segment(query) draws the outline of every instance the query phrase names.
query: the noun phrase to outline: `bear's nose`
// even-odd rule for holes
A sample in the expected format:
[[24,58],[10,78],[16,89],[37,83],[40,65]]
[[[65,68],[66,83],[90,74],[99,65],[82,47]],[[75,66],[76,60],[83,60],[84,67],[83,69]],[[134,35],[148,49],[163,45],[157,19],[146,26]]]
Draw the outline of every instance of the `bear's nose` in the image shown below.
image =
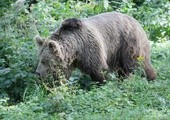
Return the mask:
[[35,70],[35,74],[39,76],[40,76],[40,73],[36,71]]

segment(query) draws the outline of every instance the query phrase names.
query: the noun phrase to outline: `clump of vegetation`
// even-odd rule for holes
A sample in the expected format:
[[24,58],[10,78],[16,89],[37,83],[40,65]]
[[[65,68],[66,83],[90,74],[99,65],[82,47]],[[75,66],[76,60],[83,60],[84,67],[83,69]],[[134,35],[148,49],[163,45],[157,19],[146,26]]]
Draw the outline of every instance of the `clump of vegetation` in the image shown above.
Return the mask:
[[[27,4],[29,0],[25,4],[19,5],[15,3],[15,0],[2,0],[0,7],[0,34],[0,119],[20,119],[72,119],[90,119],[94,120],[107,119],[166,119],[170,118],[170,96],[169,92],[170,78],[170,67],[169,63],[170,59],[170,45],[169,41],[170,31],[170,18],[169,11],[170,5],[168,0],[156,0],[144,1],[140,3],[133,0],[131,1],[124,1],[120,0],[112,1],[104,0],[98,1],[92,0],[86,1],[64,0],[55,1],[55,0],[37,1],[39,2],[30,6]],[[158,79],[154,82],[148,82],[143,78],[139,77],[138,72],[128,79],[120,82],[113,72],[112,77],[105,85],[99,87],[92,83],[87,75],[79,78],[80,72],[76,70],[67,85],[58,87],[50,87],[46,86],[40,82],[41,80],[33,73],[37,64],[36,49],[33,37],[38,34],[45,37],[54,31],[60,24],[63,19],[71,17],[77,17],[82,18],[113,10],[128,14],[136,18],[143,26],[151,40],[152,50],[152,61],[158,73]]]

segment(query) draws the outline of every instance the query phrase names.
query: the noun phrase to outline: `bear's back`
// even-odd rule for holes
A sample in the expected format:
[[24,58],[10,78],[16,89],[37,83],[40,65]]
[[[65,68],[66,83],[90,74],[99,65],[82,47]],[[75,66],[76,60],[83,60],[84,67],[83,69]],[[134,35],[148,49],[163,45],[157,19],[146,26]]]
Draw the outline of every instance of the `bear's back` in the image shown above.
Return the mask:
[[115,52],[116,51],[115,49],[119,47],[116,45],[120,45],[124,42],[126,42],[129,44],[134,44],[141,47],[142,43],[145,47],[145,44],[148,44],[148,40],[145,32],[139,22],[132,17],[121,13],[115,12],[106,12],[108,13],[104,13],[85,19],[83,19],[84,23],[88,26],[88,25],[93,26],[94,30],[95,31],[99,32],[99,34],[103,37],[99,40],[101,41],[102,39],[106,45],[108,49]]
[[95,16],[89,17],[91,18],[84,19],[85,23],[93,25],[104,37],[114,37],[110,39],[120,38],[121,37],[120,35],[126,36],[127,35],[133,34],[133,32],[139,32],[141,34],[145,34],[144,30],[143,29],[137,20],[136,20],[132,17],[121,13],[115,12],[106,12],[108,13],[103,13]]

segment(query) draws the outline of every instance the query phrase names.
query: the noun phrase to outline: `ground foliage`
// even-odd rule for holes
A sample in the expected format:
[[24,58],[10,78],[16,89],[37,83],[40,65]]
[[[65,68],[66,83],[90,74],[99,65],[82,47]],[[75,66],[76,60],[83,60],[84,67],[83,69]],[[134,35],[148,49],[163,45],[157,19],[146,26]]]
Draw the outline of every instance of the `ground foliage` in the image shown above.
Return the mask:
[[[170,32],[170,4],[168,0],[147,0],[142,2],[121,0],[110,1],[106,0],[90,0],[86,1],[64,0],[39,0],[37,4],[32,4],[30,9],[28,4],[16,4],[14,0],[2,0],[0,7],[0,71],[0,119],[14,119],[18,120],[27,119],[38,119],[67,119],[71,120],[80,119],[86,120],[121,119],[139,119],[143,120],[148,119],[166,119],[170,118],[170,63],[170,44],[169,40]],[[158,73],[158,79],[154,82],[149,82],[144,78],[139,77],[141,70],[137,71],[132,77],[122,82],[116,77],[116,73],[112,74],[112,78],[104,85],[99,87],[95,85],[95,83],[91,82],[89,76],[84,76],[80,78],[80,73],[78,70],[74,72],[67,85],[58,87],[54,85],[47,85],[47,82],[52,82],[46,80],[45,84],[33,73],[36,67],[37,62],[35,41],[33,39],[35,35],[39,34],[45,37],[52,33],[60,24],[63,19],[73,17],[84,18],[107,11],[119,11],[130,15],[136,18],[142,25],[146,31],[151,41],[152,49],[152,62]]]

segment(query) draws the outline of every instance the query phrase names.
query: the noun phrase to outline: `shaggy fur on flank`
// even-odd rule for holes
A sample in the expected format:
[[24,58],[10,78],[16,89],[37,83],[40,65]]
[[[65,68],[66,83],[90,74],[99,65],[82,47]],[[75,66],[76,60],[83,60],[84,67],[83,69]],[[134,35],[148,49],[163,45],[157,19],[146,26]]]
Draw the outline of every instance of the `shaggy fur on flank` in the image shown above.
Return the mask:
[[[150,60],[150,48],[149,41],[147,37],[145,32],[139,23],[133,18],[127,15],[121,13],[115,12],[109,12],[94,16],[89,18],[83,19],[72,18],[64,20],[60,27],[46,40],[45,45],[38,44],[39,47],[39,51],[42,51],[39,57],[40,61],[36,72],[43,75],[41,60],[46,59],[43,57],[43,50],[46,51],[45,53],[49,53],[49,56],[53,56],[53,59],[61,64],[62,64],[65,74],[69,74],[68,78],[73,68],[78,68],[86,74],[90,75],[92,79],[101,83],[105,80],[105,76],[102,73],[103,70],[106,70],[110,72],[115,71],[121,76],[128,77],[138,65],[138,57],[142,57],[144,66],[145,73],[148,80],[154,80],[156,77],[156,73],[152,67]],[[56,53],[59,55],[56,55],[55,51],[59,51]],[[49,70],[51,66],[47,66]],[[36,39],[37,43],[38,43],[38,39]],[[45,61],[49,62],[50,60]],[[60,61],[58,60],[60,57]]]

